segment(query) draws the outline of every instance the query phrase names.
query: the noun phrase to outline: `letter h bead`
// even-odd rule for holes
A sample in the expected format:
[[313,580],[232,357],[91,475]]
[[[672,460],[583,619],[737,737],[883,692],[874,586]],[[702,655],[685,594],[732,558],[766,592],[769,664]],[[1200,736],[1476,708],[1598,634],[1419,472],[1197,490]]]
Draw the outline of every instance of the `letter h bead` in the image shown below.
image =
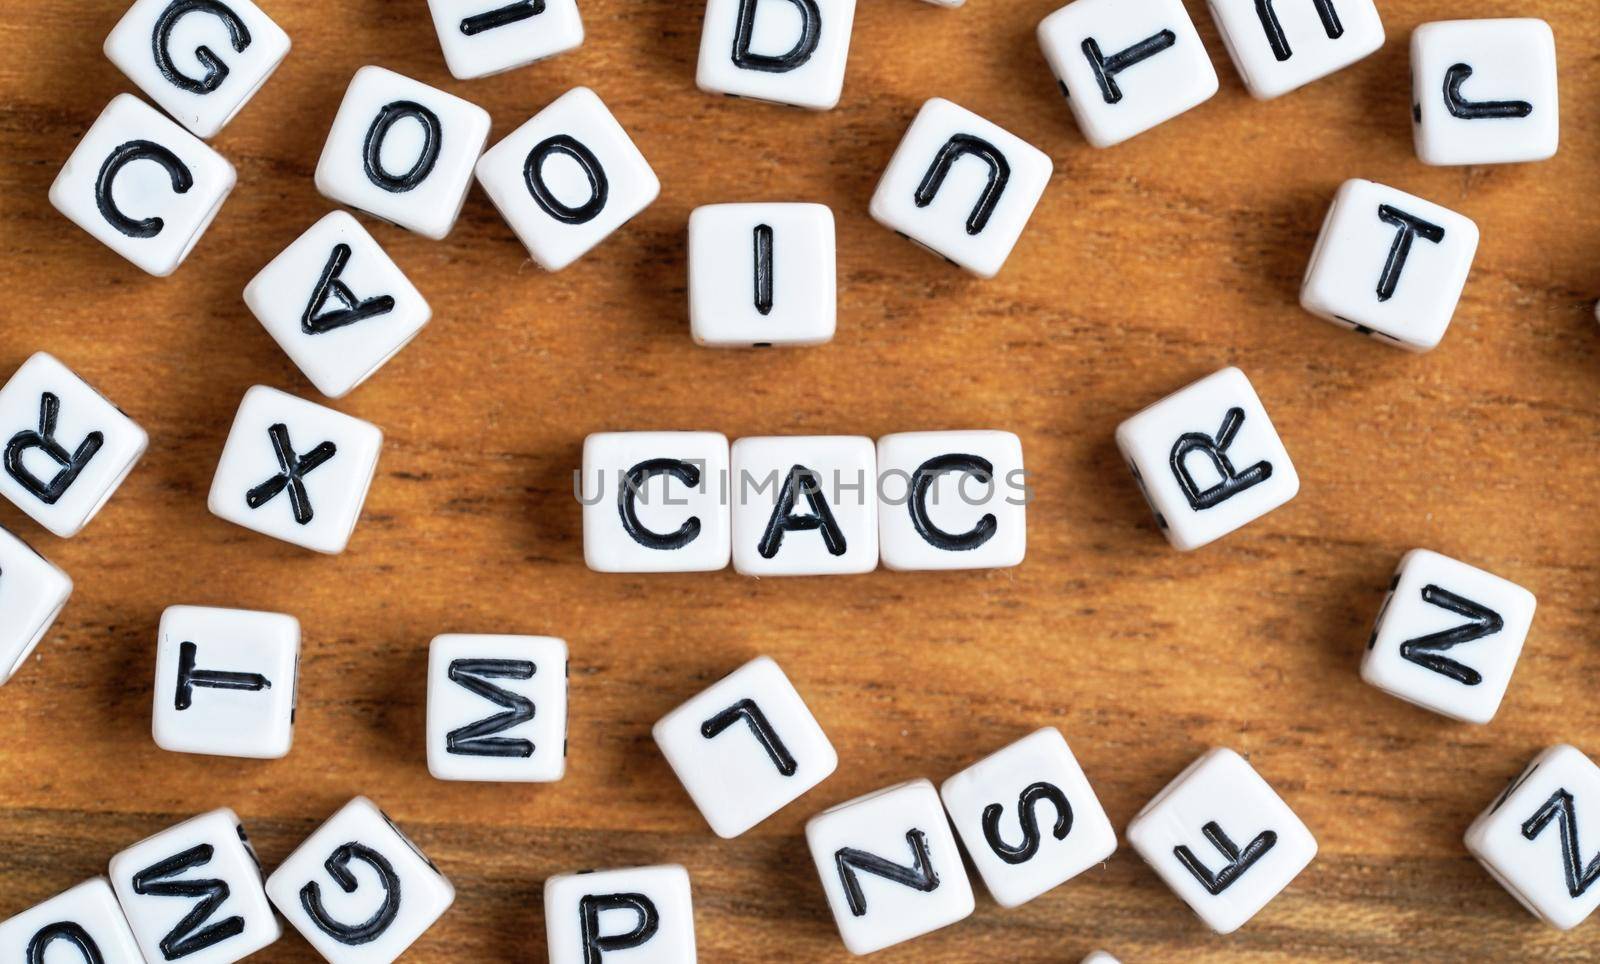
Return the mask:
[[1159,401],[1121,423],[1116,434],[1117,445],[1150,505],[1160,528],[1173,546],[1184,551],[1199,548],[1245,525],[1291,500],[1299,490],[1299,478],[1256,392],[1242,371],[1227,367]]

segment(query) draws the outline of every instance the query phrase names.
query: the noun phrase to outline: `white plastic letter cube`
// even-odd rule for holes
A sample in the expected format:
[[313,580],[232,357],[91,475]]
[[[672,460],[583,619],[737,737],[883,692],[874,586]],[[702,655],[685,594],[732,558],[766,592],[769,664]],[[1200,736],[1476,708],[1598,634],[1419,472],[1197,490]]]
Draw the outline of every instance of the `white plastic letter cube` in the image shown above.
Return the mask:
[[973,893],[937,792],[930,781],[922,779],[899,784],[836,806],[810,819],[805,836],[845,947],[853,954],[864,955],[917,937],[967,918],[975,908]]
[[1365,681],[1403,700],[1465,722],[1486,723],[1493,718],[1503,698],[1530,627],[1537,602],[1531,592],[1511,582],[1437,553],[1421,549],[1408,552],[1400,563],[1370,639],[1360,672]]
[[1464,837],[1467,849],[1528,911],[1564,931],[1578,926],[1600,906],[1600,784],[1600,767],[1577,748],[1562,744],[1542,751],[1471,826]]
[[564,94],[486,152],[476,166],[476,175],[488,196],[537,263],[550,272],[569,266],[651,204],[659,194],[660,184],[651,166],[601,99],[590,88],[578,87]]
[[1229,749],[1217,748],[1202,755],[1147,804],[1126,828],[1126,840],[1211,929],[1224,935],[1238,929],[1276,896],[1312,861],[1318,844],[1304,824],[1243,757]]
[[1212,98],[1219,88],[1218,78],[1193,23],[1180,0],[1076,0],[1045,18],[1038,26],[1038,41],[1068,100],[1077,123],[1090,145],[1103,148],[1115,145],[1175,117]]
[[133,95],[123,94],[113,98],[76,147],[49,190],[50,202],[61,214],[139,268],[155,276],[169,276],[182,263],[209,226],[237,181],[235,169],[222,155]]
[[34,651],[65,606],[74,585],[68,575],[7,530],[0,528],[0,685],[10,679]]
[[1185,551],[1199,548],[1245,525],[1293,499],[1299,489],[1299,479],[1285,449],[1247,377],[1238,368],[1228,368],[1212,374],[1146,408],[1122,423],[1116,432],[1117,445],[1155,513],[1156,522],[1173,546]]
[[41,964],[82,960],[87,964],[144,964],[144,959],[113,892],[106,880],[97,877],[76,886],[7,920],[0,924],[0,957],[8,961]]
[[152,727],[155,743],[168,751],[266,759],[283,758],[291,749],[296,699],[300,635],[299,621],[290,616],[273,613],[175,605],[164,612],[159,626]]
[[383,433],[374,425],[269,387],[255,386],[245,393],[221,457],[207,503],[212,514],[238,525],[321,553],[338,554],[344,550],[357,522],[376,468]]
[[837,753],[796,689],[776,662],[765,655],[747,663],[663,717],[652,729],[655,741],[714,832],[725,838],[737,837],[825,780],[837,767]]
[[197,136],[208,139],[214,136],[237,114],[278,67],[291,48],[289,36],[251,0],[136,0],[103,43],[106,56],[154,102]]
[[1207,0],[1227,50],[1251,95],[1259,99],[1273,99],[1345,68],[1379,50],[1385,41],[1384,29],[1374,0]]
[[266,881],[266,892],[277,909],[329,964],[388,964],[401,956],[455,902],[454,886],[371,800],[357,796],[330,818],[286,858]]
[[701,90],[820,110],[835,108],[841,96],[857,0],[707,0],[696,80]]
[[716,347],[757,347],[822,344],[832,339],[836,325],[836,279],[835,218],[826,205],[803,203],[708,204],[692,211],[689,221],[689,292],[691,335],[698,344]]
[[1472,220],[1428,201],[1370,181],[1355,179],[1344,182],[1332,203],[1304,278],[1300,298],[1302,306],[1312,314],[1395,346],[1417,352],[1430,350],[1440,342],[1453,317],[1478,247],[1479,230]]
[[447,65],[452,75],[460,80],[480,78],[530,64],[580,46],[584,38],[584,30],[576,0],[427,0]]
[[935,97],[924,104],[893,155],[870,203],[873,219],[978,276],[991,279],[999,272],[1021,235],[1051,177],[1054,165],[1049,156],[1004,129],[949,101]]
[[431,318],[430,305],[354,216],[339,210],[324,216],[260,271],[244,290],[245,303],[271,336],[321,393],[335,399],[348,394],[383,366],[421,331]]
[[368,65],[356,71],[335,118],[315,172],[316,188],[325,196],[435,240],[446,238],[455,224],[471,184],[473,169],[483,150],[491,124],[489,113],[472,103],[383,68]]
[[1028,493],[1020,440],[1013,433],[997,431],[937,431],[892,434],[877,442],[880,546],[883,565],[894,570],[931,570],[999,568],[1020,565],[1026,552],[1026,507]]
[[1062,734],[1051,726],[1032,733],[945,780],[940,794],[957,832],[986,886],[999,905],[1010,908],[1026,903],[1109,858],[1117,846],[1116,833]]
[[752,437],[738,439],[731,448],[732,557],[736,572],[752,576],[782,576],[865,573],[876,569],[879,559],[878,504],[875,448],[871,438],[844,436]]
[[562,778],[566,768],[568,647],[560,638],[535,636],[452,634],[435,637],[430,646],[427,692],[427,755],[429,771],[436,779],[497,782],[552,782]]
[[148,438],[145,431],[105,397],[53,356],[40,352],[32,355],[0,390],[0,441],[4,442],[0,476],[0,493],[55,536],[67,538],[80,532],[112,496],[147,449]]
[[681,865],[662,865],[605,871],[590,871],[552,876],[543,885],[549,964],[580,964],[636,962],[654,964],[695,964],[697,957],[689,874]]
[[1552,27],[1538,18],[1441,21],[1423,24],[1411,34],[1415,148],[1420,161],[1434,165],[1465,165],[1540,161],[1556,154],[1560,135],[1556,48]]
[[157,962],[182,960],[186,964],[233,964],[277,941],[282,930],[264,891],[259,862],[235,813],[225,808],[195,817],[150,837],[113,856],[108,876],[146,961]]
[[725,435],[708,432],[620,432],[591,434],[584,442],[581,488],[585,561],[596,572],[697,572],[722,570],[729,564],[731,545],[728,488],[730,448]]

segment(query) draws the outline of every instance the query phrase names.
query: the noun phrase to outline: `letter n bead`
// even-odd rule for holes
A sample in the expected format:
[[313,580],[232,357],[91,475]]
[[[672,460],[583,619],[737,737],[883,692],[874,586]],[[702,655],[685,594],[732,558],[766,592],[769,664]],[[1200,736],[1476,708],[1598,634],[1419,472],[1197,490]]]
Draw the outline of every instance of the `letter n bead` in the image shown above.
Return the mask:
[[1299,491],[1299,479],[1285,449],[1249,379],[1238,369],[1227,367],[1163,399],[1124,421],[1115,432],[1118,447],[1155,514],[1157,524],[1173,546],[1181,550],[1195,550],[1249,523],[1291,500]]
[[456,892],[448,879],[371,800],[357,796],[306,839],[268,878],[265,890],[276,908],[329,964],[388,964],[401,956],[453,903]]
[[978,276],[995,277],[1013,249],[1045,189],[1054,168],[1049,156],[1011,133],[948,100],[932,98],[923,105],[891,159],[871,201],[870,213],[878,222]]

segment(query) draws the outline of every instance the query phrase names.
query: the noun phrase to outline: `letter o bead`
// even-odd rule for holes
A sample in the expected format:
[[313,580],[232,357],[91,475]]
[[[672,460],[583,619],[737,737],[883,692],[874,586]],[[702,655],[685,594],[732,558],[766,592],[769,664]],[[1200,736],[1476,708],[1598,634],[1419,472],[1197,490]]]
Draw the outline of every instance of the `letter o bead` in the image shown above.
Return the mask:
[[1238,368],[1226,368],[1190,385],[1128,418],[1116,430],[1117,445],[1153,511],[1158,526],[1173,546],[1184,551],[1200,548],[1287,503],[1299,492],[1299,477],[1250,380]]
[[388,964],[401,956],[454,903],[455,891],[449,880],[370,799],[357,796],[306,839],[267,879],[266,892],[279,912],[329,964]]
[[544,882],[544,905],[550,964],[592,964],[613,959],[647,961],[651,964],[695,964],[697,957],[689,874],[678,864],[555,875]]
[[53,964],[57,961],[90,964],[140,964],[144,959],[111,888],[104,878],[94,878],[76,886],[7,920],[0,924],[0,960],[30,964]]
[[216,136],[270,78],[290,50],[290,37],[251,0],[136,0],[103,43],[106,56],[156,104],[197,136],[208,139]]
[[660,184],[651,166],[595,91],[581,86],[565,93],[486,152],[476,165],[476,177],[503,218],[526,247],[534,260],[547,271],[558,271],[569,266],[650,205],[659,194]]
[[123,94],[112,99],[76,147],[50,188],[49,199],[59,212],[108,247],[150,275],[165,277],[175,272],[205,232],[237,182],[235,169],[222,155],[133,95]]
[[579,493],[582,504],[584,553],[587,566],[597,572],[707,572],[727,568],[731,552],[729,493],[730,446],[727,437],[713,432],[617,432],[592,434],[585,439]]

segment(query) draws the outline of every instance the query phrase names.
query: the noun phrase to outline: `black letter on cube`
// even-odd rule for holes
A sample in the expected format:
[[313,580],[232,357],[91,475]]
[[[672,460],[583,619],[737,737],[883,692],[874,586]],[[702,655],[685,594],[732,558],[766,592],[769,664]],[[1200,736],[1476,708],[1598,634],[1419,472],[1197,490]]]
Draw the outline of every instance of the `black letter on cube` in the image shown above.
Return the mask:
[[[323,334],[393,310],[396,303],[392,296],[384,295],[363,300],[356,297],[352,290],[339,278],[352,256],[352,250],[348,245],[341,243],[334,246],[329,259],[313,290],[302,319],[302,330],[309,335]],[[330,298],[335,300],[343,307],[324,311]]]
[[46,964],[46,952],[54,942],[63,941],[78,952],[85,964],[105,964],[104,958],[97,944],[82,926],[74,922],[66,921],[47,925],[33,936],[26,949],[26,964]]
[[[524,170],[525,183],[534,200],[545,213],[564,224],[578,225],[593,220],[605,207],[609,194],[609,183],[602,164],[588,147],[570,135],[562,134],[544,139],[531,150],[525,161]],[[589,183],[591,197],[582,204],[575,207],[564,203],[551,192],[543,177],[543,166],[550,155],[558,153],[570,157],[581,167]]]
[[1467,618],[1469,622],[1451,629],[1407,640],[1401,644],[1399,652],[1402,658],[1468,686],[1478,685],[1482,680],[1482,674],[1442,653],[1460,644],[1476,641],[1497,633],[1503,628],[1503,618],[1495,611],[1430,583],[1420,592],[1425,602]]
[[785,777],[793,776],[797,771],[797,763],[757,704],[752,699],[743,699],[702,723],[701,732],[706,739],[713,739],[741,719],[746,722],[756,739],[763,747],[777,769]]
[[160,862],[134,875],[132,884],[135,894],[162,897],[198,898],[198,902],[157,944],[166,960],[171,961],[200,951],[243,933],[245,926],[243,918],[236,915],[205,927],[201,927],[230,896],[230,888],[226,882],[216,879],[172,879],[190,869],[208,864],[214,855],[214,848],[208,844],[202,844]]
[[774,305],[774,232],[771,226],[762,223],[754,228],[754,303],[759,314],[766,316],[770,314]]
[[1581,897],[1600,877],[1600,853],[1584,867],[1581,856],[1575,802],[1571,793],[1564,788],[1559,788],[1521,827],[1522,835],[1530,841],[1536,839],[1546,826],[1559,817],[1559,828],[1566,885],[1570,896],[1574,899]]
[[624,530],[635,542],[649,549],[672,550],[683,548],[697,539],[703,527],[699,517],[691,516],[674,532],[665,534],[656,532],[646,527],[638,517],[636,507],[639,493],[650,478],[666,474],[687,486],[694,487],[701,484],[700,470],[694,464],[674,459],[653,459],[636,464],[627,471],[621,479],[618,496],[618,508]]
[[[791,468],[788,479],[780,489],[775,506],[758,548],[758,552],[763,558],[770,559],[778,555],[786,532],[819,530],[827,550],[832,556],[843,556],[847,550],[846,538],[820,489],[815,471],[796,464]],[[803,495],[812,511],[812,515],[795,515],[794,510],[797,491]]]
[[[585,895],[579,901],[581,934],[585,964],[602,964],[602,953],[638,947],[651,939],[659,929],[659,915],[655,904],[646,895],[635,893],[605,895]],[[610,910],[633,910],[637,916],[636,924],[630,931],[616,935],[600,935],[599,921],[601,913]]]
[[1097,41],[1093,38],[1084,39],[1082,49],[1088,60],[1107,104],[1117,104],[1124,98],[1115,78],[1119,73],[1174,45],[1177,39],[1172,30],[1163,30],[1109,57],[1104,57]]
[[229,69],[208,46],[201,45],[194,50],[194,57],[206,70],[205,76],[197,80],[183,74],[174,64],[170,49],[171,34],[181,18],[190,13],[203,12],[214,16],[226,26],[233,49],[241,53],[250,46],[252,39],[246,25],[233,10],[217,0],[174,0],[157,19],[152,40],[155,63],[162,76],[172,84],[190,93],[202,95],[217,91],[229,74]]
[[367,921],[357,924],[345,924],[329,915],[321,901],[319,884],[315,881],[308,881],[300,891],[301,904],[315,926],[340,943],[356,946],[369,943],[381,936],[398,916],[401,898],[400,881],[390,862],[378,852],[360,843],[351,842],[338,847],[325,862],[325,869],[345,893],[355,893],[359,883],[348,867],[352,860],[361,860],[378,873],[384,892],[383,902]]
[[492,659],[459,659],[451,662],[447,672],[448,678],[469,691],[505,709],[505,711],[451,731],[446,735],[446,750],[452,754],[470,756],[530,758],[535,750],[533,743],[527,739],[498,737],[494,735],[534,719],[536,707],[531,700],[490,683],[489,679],[528,680],[536,673],[536,665],[528,661]]
[[1207,839],[1229,862],[1215,874],[1199,860],[1187,846],[1181,845],[1174,848],[1174,855],[1211,895],[1216,896],[1224,891],[1276,844],[1277,834],[1269,829],[1257,835],[1242,852],[1217,823],[1213,821],[1205,824],[1201,831]]
[[307,525],[314,519],[314,512],[302,477],[334,457],[338,449],[332,441],[324,441],[302,456],[294,452],[286,424],[276,423],[267,430],[282,472],[250,490],[246,494],[247,505],[252,509],[259,509],[287,488],[295,520],[299,525]]
[[909,867],[901,866],[876,855],[852,848],[841,848],[835,855],[836,865],[852,916],[861,917],[867,913],[867,904],[857,876],[858,871],[880,877],[924,893],[931,892],[939,886],[939,877],[931,865],[925,833],[913,828],[905,834],[915,862]]
[[[378,113],[367,133],[364,148],[364,170],[373,184],[390,193],[406,193],[416,188],[429,176],[439,157],[442,139],[442,125],[437,115],[426,107],[411,101],[397,101],[386,105]],[[410,118],[423,126],[424,140],[418,156],[412,167],[402,174],[391,174],[384,168],[381,157],[383,144],[391,128],[399,121]]]
[[134,140],[122,144],[111,153],[103,164],[96,180],[95,193],[96,204],[103,217],[117,230],[126,236],[138,239],[148,239],[156,236],[164,229],[164,219],[157,217],[138,219],[128,217],[116,205],[113,194],[114,183],[121,170],[130,163],[141,160],[153,161],[165,169],[169,176],[173,191],[180,195],[188,192],[194,185],[192,172],[171,150],[148,140]]
[[[1274,8],[1274,0],[1256,0],[1256,9],[1276,59],[1281,62],[1289,60],[1294,54]],[[1312,0],[1329,39],[1339,39],[1345,31],[1332,0]]]
[[[1226,453],[1246,418],[1243,409],[1234,407],[1227,412],[1215,440],[1201,432],[1182,435],[1171,450],[1170,466],[1191,507],[1197,511],[1209,509],[1270,478],[1273,470],[1270,462],[1262,461],[1242,472],[1237,472]],[[1210,460],[1220,477],[1219,483],[1201,491],[1186,465],[1187,456],[1197,451]]]
[[953,534],[942,529],[933,522],[928,511],[928,498],[937,478],[943,473],[957,472],[974,477],[986,485],[993,482],[993,464],[981,457],[964,454],[949,454],[929,459],[916,469],[911,476],[911,496],[908,506],[914,528],[918,535],[935,548],[950,551],[969,551],[980,547],[992,538],[997,530],[997,518],[991,513],[986,513],[967,533]]
[[983,161],[989,167],[988,180],[966,223],[966,230],[969,235],[976,235],[982,232],[991,217],[1008,182],[1010,174],[1009,163],[1001,151],[990,143],[972,135],[958,134],[951,137],[939,151],[914,196],[916,207],[923,208],[932,203],[955,162],[965,155],[971,155]]
[[1073,825],[1073,811],[1064,793],[1055,785],[1041,781],[1028,786],[1019,796],[1019,821],[1023,835],[1023,843],[1014,847],[1004,842],[998,826],[1005,807],[998,803],[988,805],[981,816],[985,839],[995,854],[1008,864],[1023,864],[1035,856],[1042,841],[1034,806],[1041,801],[1049,801],[1057,812],[1051,834],[1058,840],[1065,839]]
[[259,691],[270,689],[272,684],[265,676],[259,674],[204,670],[196,669],[197,655],[197,644],[185,640],[180,645],[179,663],[175,693],[175,710],[182,711],[190,709],[193,699],[193,688],[198,687],[246,691]]
[[1379,217],[1383,222],[1396,226],[1398,230],[1377,286],[1377,294],[1379,302],[1386,302],[1394,296],[1404,267],[1409,257],[1414,239],[1419,236],[1435,244],[1442,243],[1445,236],[1445,229],[1388,205],[1379,205]]
[[768,55],[752,53],[750,47],[759,0],[741,0],[732,59],[739,68],[772,73],[785,73],[803,66],[815,52],[820,41],[821,13],[816,0],[788,0],[798,11],[802,19],[801,35],[790,50],[780,55]]
[[1533,106],[1530,102],[1516,100],[1500,101],[1473,101],[1461,95],[1461,88],[1474,72],[1472,66],[1458,62],[1446,71],[1444,82],[1444,99],[1448,112],[1454,117],[1461,119],[1498,119],[1527,117],[1533,112]]
[[460,32],[467,36],[475,36],[482,33],[528,19],[545,12],[545,0],[521,0],[498,9],[463,19],[460,24]]
[[[25,430],[12,437],[5,449],[4,464],[6,471],[29,492],[48,505],[56,504],[103,445],[105,436],[99,431],[89,432],[74,453],[69,454],[55,439],[54,434],[60,407],[60,400],[55,394],[45,392],[41,394],[39,431]],[[39,449],[61,468],[49,481],[38,479],[22,462],[23,453],[31,449]]]

